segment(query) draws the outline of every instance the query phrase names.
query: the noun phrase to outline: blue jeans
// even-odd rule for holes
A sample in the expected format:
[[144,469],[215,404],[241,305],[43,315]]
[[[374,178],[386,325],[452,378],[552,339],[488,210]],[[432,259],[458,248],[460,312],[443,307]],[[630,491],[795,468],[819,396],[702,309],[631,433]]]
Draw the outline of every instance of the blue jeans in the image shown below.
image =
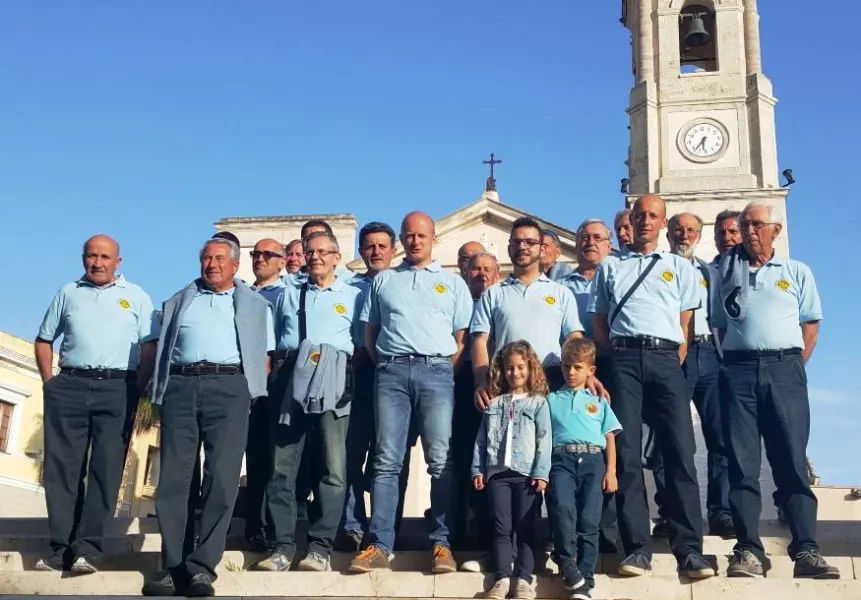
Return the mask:
[[[687,387],[686,393],[693,401],[699,415],[707,450],[707,516],[709,523],[713,524],[730,517],[729,496],[728,462],[720,415],[720,396],[717,383],[720,366],[720,358],[713,343],[709,342],[700,342],[692,345],[682,367]],[[655,501],[662,517],[666,517],[665,510],[665,480],[663,462],[659,449],[655,448],[649,466],[653,471],[656,487]]]
[[810,416],[805,367],[800,354],[756,358],[736,357],[728,351],[719,374],[719,386],[721,394],[723,423],[729,454],[730,505],[737,534],[736,550],[750,550],[763,561],[764,551],[758,530],[762,501],[759,481],[761,465],[761,443],[764,443],[776,487],[780,490],[791,534],[788,555],[793,558],[803,550],[819,550],[815,540],[818,502],[810,487],[807,473],[806,450],[809,436]]
[[372,514],[369,533],[373,544],[390,553],[393,548],[395,537],[395,523],[399,493],[399,479],[407,447],[411,421],[415,421],[420,436],[431,481],[431,509],[433,524],[430,539],[434,544],[449,545],[449,534],[455,518],[453,468],[450,445],[454,399],[453,367],[448,357],[395,357],[382,360],[377,366],[375,385],[375,400],[376,449],[372,495]]
[[579,570],[590,586],[594,588],[594,575],[599,554],[599,526],[602,514],[603,497],[602,482],[606,469],[603,453],[587,454],[568,453],[562,448],[553,451],[548,494],[548,509],[552,516],[554,549],[564,578],[569,583],[568,571],[575,561]]

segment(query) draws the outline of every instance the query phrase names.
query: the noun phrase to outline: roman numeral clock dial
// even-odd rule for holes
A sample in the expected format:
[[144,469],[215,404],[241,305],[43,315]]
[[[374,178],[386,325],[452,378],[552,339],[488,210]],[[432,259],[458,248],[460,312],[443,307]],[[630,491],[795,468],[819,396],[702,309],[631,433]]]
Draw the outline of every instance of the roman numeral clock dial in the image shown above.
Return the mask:
[[701,119],[692,122],[683,127],[679,132],[678,141],[679,150],[689,160],[693,162],[702,163],[715,161],[723,155],[727,147],[728,135],[726,130],[718,121]]

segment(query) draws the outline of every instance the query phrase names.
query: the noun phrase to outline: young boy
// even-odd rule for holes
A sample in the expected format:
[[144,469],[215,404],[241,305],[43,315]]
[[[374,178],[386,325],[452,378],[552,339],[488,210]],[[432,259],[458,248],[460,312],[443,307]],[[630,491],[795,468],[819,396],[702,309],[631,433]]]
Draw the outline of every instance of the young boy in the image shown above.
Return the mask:
[[603,493],[617,490],[615,436],[622,428],[608,403],[592,395],[584,388],[588,377],[595,372],[596,348],[591,340],[585,338],[569,339],[562,348],[562,369],[567,385],[559,391],[550,394],[547,400],[551,419],[552,447],[548,508],[551,513],[552,533],[557,561],[560,565],[566,588],[572,592],[571,600],[589,600],[594,583],[594,574],[599,552],[598,543]]

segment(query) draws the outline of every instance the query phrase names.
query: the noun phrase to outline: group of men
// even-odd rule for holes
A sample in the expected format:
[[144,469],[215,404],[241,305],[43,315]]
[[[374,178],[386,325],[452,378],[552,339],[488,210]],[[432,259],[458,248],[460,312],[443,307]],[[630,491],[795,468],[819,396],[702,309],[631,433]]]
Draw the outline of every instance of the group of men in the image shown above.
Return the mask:
[[[704,221],[690,212],[668,218],[661,197],[645,195],[614,221],[619,250],[612,249],[610,227],[592,218],[577,227],[577,267],[560,262],[559,237],[528,216],[514,222],[507,247],[513,273],[502,279],[498,258],[473,241],[459,249],[459,273],[448,272],[433,258],[435,223],[426,213],[410,212],[402,221],[399,236],[405,259],[395,267],[396,232],[376,221],[361,228],[358,242],[366,273],[357,275],[343,268],[340,244],[325,221],[308,221],[294,243],[260,240],[251,252],[255,281],[250,287],[239,279],[240,241],[225,231],[206,241],[200,252],[200,275],[166,302],[159,319],[147,294],[119,274],[120,244],[103,234],[88,239],[83,248],[84,277],[63,287],[53,299],[37,336],[36,357],[45,385],[45,486],[53,553],[39,562],[38,568],[93,573],[101,557],[103,530],[112,517],[137,401],[152,379],[152,401],[161,407],[161,473],[155,498],[166,570],[144,584],[144,595],[211,596],[236,498],[243,453],[247,456],[246,538],[268,554],[255,569],[327,571],[334,546],[345,542],[358,551],[348,570],[357,573],[389,568],[402,510],[410,448],[419,437],[432,487],[429,512],[432,572],[447,573],[458,569],[452,551],[467,547],[472,516],[482,544],[489,547],[493,523],[486,499],[469,489],[469,464],[482,409],[488,405],[487,370],[495,351],[512,340],[527,339],[540,357],[552,391],[565,385],[559,368],[562,342],[586,335],[599,347],[599,368],[589,387],[608,398],[625,431],[617,440],[619,492],[604,499],[601,551],[624,553],[618,573],[631,576],[651,572],[652,534],[643,476],[643,425],[648,426],[647,462],[655,471],[661,517],[653,534],[667,535],[681,572],[698,579],[716,574],[702,554],[702,522],[690,401],[700,413],[708,452],[708,525],[712,534],[738,538],[727,576],[762,576],[764,552],[759,536],[761,438],[764,442],[792,537],[789,549],[798,577],[836,578],[840,573],[822,558],[815,537],[817,500],[808,483],[805,454],[810,423],[805,366],[814,348],[822,312],[813,276],[805,264],[773,254],[783,222],[775,207],[756,203],[715,217],[716,258],[709,264],[694,256]],[[190,497],[200,493],[202,509],[196,539],[189,544]],[[301,516],[309,521],[306,553],[297,563],[296,525]],[[59,375],[52,374],[52,343],[62,334]],[[202,484],[193,477],[201,446],[204,454]],[[658,251],[658,238],[665,229],[671,252]],[[372,515],[364,513],[364,492],[371,491]]]

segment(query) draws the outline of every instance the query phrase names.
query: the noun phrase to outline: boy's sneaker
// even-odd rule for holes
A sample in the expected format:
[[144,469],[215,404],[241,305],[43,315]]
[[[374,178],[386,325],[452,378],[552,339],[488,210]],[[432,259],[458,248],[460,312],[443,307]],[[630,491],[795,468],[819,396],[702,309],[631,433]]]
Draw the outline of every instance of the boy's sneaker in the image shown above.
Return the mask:
[[840,579],[840,574],[838,568],[828,564],[818,550],[810,550],[800,552],[796,555],[795,560],[793,576],[797,578],[830,579]]
[[514,600],[534,600],[536,596],[535,586],[531,583],[522,579],[517,579],[513,595]]
[[505,600],[510,590],[510,581],[507,577],[502,579],[497,580],[491,588],[485,593],[484,598],[491,600]]
[[316,552],[311,552],[301,561],[300,561],[297,567],[299,571],[311,571],[322,572],[330,570],[330,562],[328,557]]
[[254,565],[253,570],[273,572],[281,572],[288,571],[294,558],[279,551],[273,551],[268,557]]
[[618,570],[618,574],[622,576],[641,576],[651,574],[652,571],[650,559],[644,555],[635,552],[624,559],[619,565]]
[[377,570],[390,570],[390,566],[389,557],[385,551],[377,546],[372,545],[356,555],[352,561],[348,569],[348,573],[365,573]]
[[761,577],[765,574],[762,563],[750,550],[734,550],[729,562],[726,572],[726,577],[746,577],[750,578]]
[[565,564],[562,570],[563,579],[566,590],[572,591],[586,585],[585,579],[577,566],[575,561],[572,559]]

